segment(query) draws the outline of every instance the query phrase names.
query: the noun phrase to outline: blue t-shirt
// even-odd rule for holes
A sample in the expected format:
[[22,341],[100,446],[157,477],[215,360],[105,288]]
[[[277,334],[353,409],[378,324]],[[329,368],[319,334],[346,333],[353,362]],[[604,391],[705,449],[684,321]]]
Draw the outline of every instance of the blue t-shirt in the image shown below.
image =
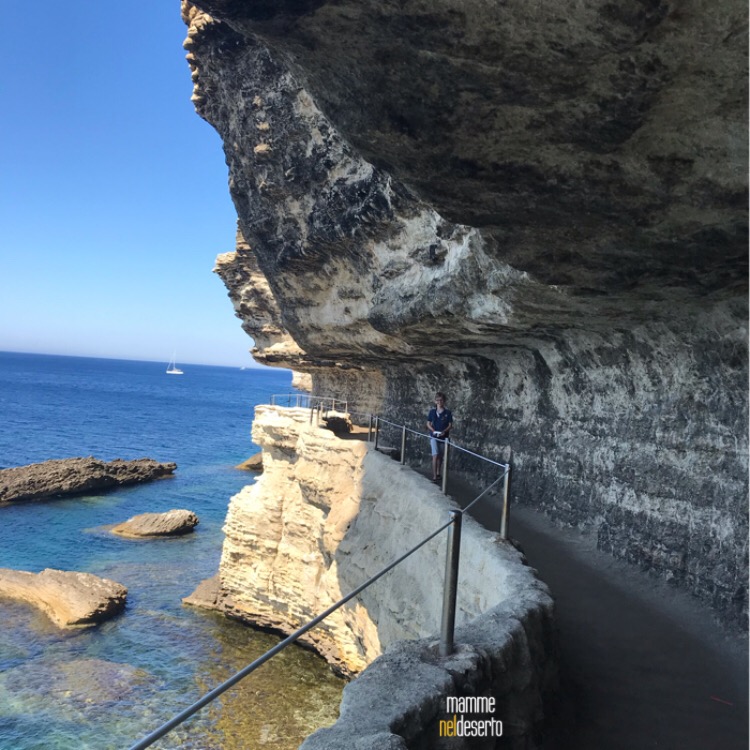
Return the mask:
[[445,409],[438,415],[436,408],[432,408],[429,413],[427,420],[433,427],[435,432],[444,432],[453,422],[451,410]]

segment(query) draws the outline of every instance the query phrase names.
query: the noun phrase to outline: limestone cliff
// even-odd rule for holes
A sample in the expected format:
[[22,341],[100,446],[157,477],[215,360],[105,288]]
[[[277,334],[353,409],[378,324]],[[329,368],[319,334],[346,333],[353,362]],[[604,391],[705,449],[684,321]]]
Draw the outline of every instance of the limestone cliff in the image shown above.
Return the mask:
[[[346,440],[310,421],[309,410],[258,406],[253,425],[253,440],[263,449],[263,476],[232,498],[224,529],[225,537],[219,575],[217,608],[240,619],[287,632],[296,630],[406,552],[447,521],[449,503],[436,486],[416,472],[389,459],[360,440]],[[443,534],[307,634],[306,641],[346,675],[360,672],[388,647],[402,640],[433,636],[440,632],[446,542]],[[500,604],[529,600],[531,609],[549,607],[549,596],[516,550],[466,518],[462,548],[462,574],[457,621],[460,626]]]
[[543,509],[559,522],[590,526],[601,547],[697,593],[729,623],[745,623],[747,608],[747,483],[746,8],[740,0],[558,3],[403,2],[198,0],[183,6],[196,109],[222,136],[240,232],[237,248],[217,264],[246,330],[255,339],[257,360],[313,374],[313,391],[342,397],[417,425],[435,388],[447,391],[461,442],[486,454],[511,443],[516,459],[514,499]]

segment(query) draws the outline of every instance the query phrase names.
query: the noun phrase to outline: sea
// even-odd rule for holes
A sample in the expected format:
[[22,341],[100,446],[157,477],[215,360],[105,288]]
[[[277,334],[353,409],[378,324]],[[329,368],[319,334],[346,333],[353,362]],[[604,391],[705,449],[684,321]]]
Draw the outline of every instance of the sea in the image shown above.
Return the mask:
[[[92,456],[105,460],[147,457],[178,464],[174,477],[131,487],[58,499],[17,503],[0,508],[0,567],[36,572],[49,568],[88,572],[119,582],[129,589],[125,613],[92,629],[60,630],[34,607],[0,598],[0,750],[126,750],[275,645],[280,639],[215,613],[181,604],[201,581],[217,573],[223,539],[222,527],[230,498],[256,476],[235,466],[258,451],[250,437],[254,406],[269,402],[271,394],[293,392],[290,373],[285,370],[182,365],[183,375],[166,375],[166,363],[9,353],[0,353],[0,469],[67,457]],[[303,648],[289,647],[153,745],[158,749],[235,750],[254,748],[292,750],[311,732],[336,721],[343,683],[320,657]],[[130,540],[113,535],[108,528],[139,513],[164,511],[184,507],[200,517],[195,532],[183,537],[152,540]]]

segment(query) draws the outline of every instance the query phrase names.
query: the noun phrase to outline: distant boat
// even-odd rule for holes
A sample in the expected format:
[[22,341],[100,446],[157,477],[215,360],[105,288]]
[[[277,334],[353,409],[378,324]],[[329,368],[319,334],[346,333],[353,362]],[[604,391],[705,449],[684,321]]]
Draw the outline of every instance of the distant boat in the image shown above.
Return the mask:
[[176,358],[174,354],[170,362],[166,371],[167,374],[180,375],[184,374],[182,370],[176,367]]

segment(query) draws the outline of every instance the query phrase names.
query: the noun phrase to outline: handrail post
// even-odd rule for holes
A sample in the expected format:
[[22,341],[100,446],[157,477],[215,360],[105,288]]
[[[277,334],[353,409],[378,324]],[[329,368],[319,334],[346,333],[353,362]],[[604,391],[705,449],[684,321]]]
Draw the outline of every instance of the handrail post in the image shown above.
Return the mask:
[[315,410],[315,409],[314,405],[311,405],[310,408],[310,415],[309,422],[311,426],[313,423],[313,418]]
[[373,415],[371,414],[370,413],[369,418],[368,434],[367,443],[372,442],[373,426]]
[[510,501],[510,485],[511,465],[509,461],[505,474],[503,486],[503,496],[502,511],[500,527],[500,535],[503,540],[508,539],[508,528]]
[[462,512],[457,510],[449,510],[453,522],[448,530],[442,618],[441,635],[439,650],[440,656],[445,657],[449,656],[453,653],[459,564],[462,520]]
[[379,417],[375,414],[375,425],[374,423],[375,436],[374,447],[376,451],[378,449],[379,435]]
[[442,467],[442,493],[447,494],[448,467],[449,451],[449,441],[447,437],[444,440],[443,464]]
[[401,447],[400,464],[405,465],[406,434],[406,425],[402,426]]

